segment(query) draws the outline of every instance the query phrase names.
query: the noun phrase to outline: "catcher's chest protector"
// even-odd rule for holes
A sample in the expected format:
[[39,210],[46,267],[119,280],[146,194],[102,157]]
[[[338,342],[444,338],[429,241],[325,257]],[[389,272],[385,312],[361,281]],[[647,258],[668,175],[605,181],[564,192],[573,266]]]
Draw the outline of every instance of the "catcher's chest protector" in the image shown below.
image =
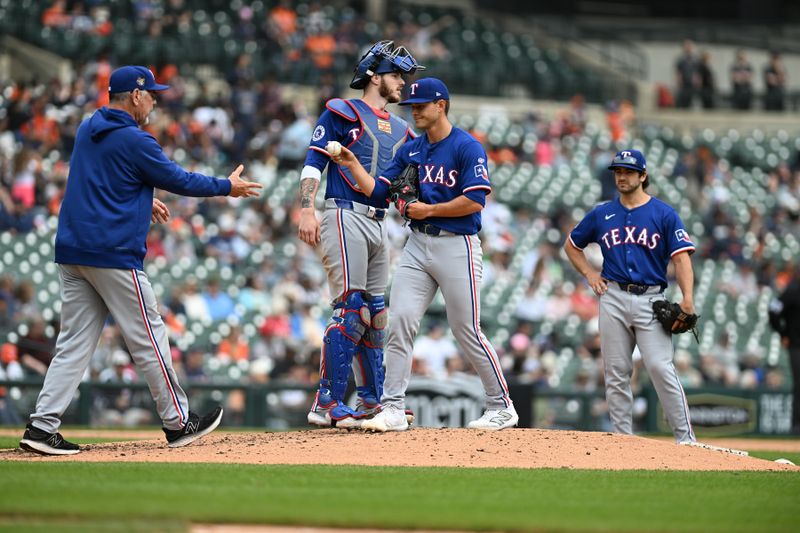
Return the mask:
[[[399,147],[405,143],[408,135],[408,124],[403,120],[390,113],[381,116],[377,115],[373,109],[361,100],[333,100],[327,105],[330,110],[346,118],[353,120],[353,127],[350,131],[347,139],[341,142],[353,152],[363,166],[371,176],[376,177],[380,175],[387,169]],[[337,166],[339,172],[353,189],[358,190],[357,183],[347,168]]]

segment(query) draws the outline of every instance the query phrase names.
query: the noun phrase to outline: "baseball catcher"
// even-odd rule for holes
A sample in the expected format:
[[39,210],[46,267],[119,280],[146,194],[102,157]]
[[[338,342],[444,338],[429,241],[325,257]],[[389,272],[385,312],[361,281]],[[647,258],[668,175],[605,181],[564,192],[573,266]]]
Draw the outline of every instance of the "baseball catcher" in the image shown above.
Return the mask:
[[697,324],[699,317],[696,313],[689,314],[682,310],[679,304],[671,302],[667,300],[657,300],[652,303],[654,318],[663,325],[662,326],[667,333],[674,334],[679,334],[691,331],[697,341],[698,335]]
[[419,176],[418,165],[414,164],[408,164],[399,177],[393,181],[389,189],[389,199],[395,206],[403,218],[407,221],[411,220],[407,213],[407,207],[412,204],[419,201]]

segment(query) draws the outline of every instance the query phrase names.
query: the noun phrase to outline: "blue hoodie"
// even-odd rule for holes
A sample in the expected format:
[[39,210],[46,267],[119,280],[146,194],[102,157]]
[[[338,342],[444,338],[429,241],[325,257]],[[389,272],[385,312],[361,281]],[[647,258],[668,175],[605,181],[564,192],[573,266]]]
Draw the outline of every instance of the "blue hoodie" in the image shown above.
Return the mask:
[[151,221],[154,187],[185,196],[204,197],[229,195],[231,188],[230,181],[188,172],[166,157],[155,138],[139,128],[132,116],[124,111],[102,107],[80,125],[77,132],[64,199],[61,207],[55,245],[55,262],[105,268],[142,269],[146,250],[146,238]]

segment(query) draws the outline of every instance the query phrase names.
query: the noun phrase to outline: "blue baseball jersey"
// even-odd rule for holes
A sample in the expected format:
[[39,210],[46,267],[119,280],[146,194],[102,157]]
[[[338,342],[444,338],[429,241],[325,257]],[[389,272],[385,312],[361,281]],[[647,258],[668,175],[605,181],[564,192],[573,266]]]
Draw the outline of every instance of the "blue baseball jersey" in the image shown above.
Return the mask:
[[591,242],[599,243],[604,259],[601,276],[609,281],[667,287],[666,271],[669,261],[676,254],[682,252],[694,253],[695,248],[677,212],[669,205],[654,197],[646,203],[633,209],[626,209],[618,199],[595,207],[572,231],[569,236],[571,243],[581,250]]
[[[491,187],[488,174],[486,153],[480,142],[463,130],[453,127],[451,133],[444,139],[435,143],[429,143],[427,135],[421,135],[403,145],[384,174],[378,177],[372,197],[387,198],[390,183],[400,175],[408,164],[417,164],[419,169],[420,201],[429,204],[445,203],[463,195],[481,205],[485,205],[485,196],[491,192]],[[427,217],[423,222],[457,234],[469,235],[477,233],[481,230],[481,211],[461,217]]]
[[325,148],[326,144],[331,141],[338,141],[353,152],[367,171],[373,176],[381,175],[390,164],[393,157],[401,145],[414,136],[407,123],[402,119],[393,114],[372,108],[361,100],[351,100],[333,99],[328,102],[314,129],[305,164],[323,171],[328,165],[328,171],[325,198],[340,198],[380,208],[389,207],[386,198],[367,197],[360,191],[355,180],[350,174],[349,170],[332,162]]

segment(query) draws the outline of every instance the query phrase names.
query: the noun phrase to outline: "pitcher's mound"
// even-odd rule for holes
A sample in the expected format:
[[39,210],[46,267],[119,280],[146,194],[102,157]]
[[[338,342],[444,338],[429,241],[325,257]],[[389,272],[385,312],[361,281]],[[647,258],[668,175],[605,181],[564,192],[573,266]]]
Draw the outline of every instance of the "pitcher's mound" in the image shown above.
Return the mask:
[[0,460],[33,460],[238,463],[243,464],[343,464],[377,466],[417,466],[605,469],[696,470],[747,470],[800,471],[800,467],[713,450],[675,445],[667,441],[608,433],[529,429],[512,429],[496,432],[455,429],[414,428],[406,432],[379,434],[331,429],[273,433],[229,433],[218,431],[184,448],[168,449],[163,438],[141,441],[84,445],[81,454],[67,457],[42,457],[19,450],[0,451]]

